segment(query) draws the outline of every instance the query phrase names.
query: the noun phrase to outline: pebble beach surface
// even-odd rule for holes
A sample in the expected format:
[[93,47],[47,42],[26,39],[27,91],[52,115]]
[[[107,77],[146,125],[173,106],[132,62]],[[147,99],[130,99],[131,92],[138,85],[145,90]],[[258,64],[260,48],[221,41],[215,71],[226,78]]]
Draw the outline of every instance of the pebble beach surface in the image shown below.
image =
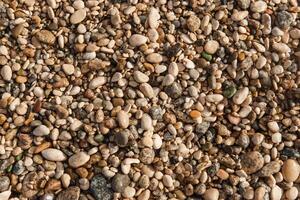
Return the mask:
[[297,0],[115,0],[0,0],[0,200],[155,200],[295,200],[300,199],[300,23],[299,17],[300,9]]

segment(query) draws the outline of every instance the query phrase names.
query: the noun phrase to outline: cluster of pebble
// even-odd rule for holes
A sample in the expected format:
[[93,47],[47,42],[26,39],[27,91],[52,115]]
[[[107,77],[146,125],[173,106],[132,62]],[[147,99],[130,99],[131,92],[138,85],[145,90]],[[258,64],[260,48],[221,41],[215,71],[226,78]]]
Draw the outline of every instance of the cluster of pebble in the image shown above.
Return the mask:
[[299,46],[300,34],[299,6],[297,0],[219,0],[8,0],[0,0],[0,200],[109,200],[113,199],[208,200],[242,199],[251,200],[295,200],[300,198],[300,50]]

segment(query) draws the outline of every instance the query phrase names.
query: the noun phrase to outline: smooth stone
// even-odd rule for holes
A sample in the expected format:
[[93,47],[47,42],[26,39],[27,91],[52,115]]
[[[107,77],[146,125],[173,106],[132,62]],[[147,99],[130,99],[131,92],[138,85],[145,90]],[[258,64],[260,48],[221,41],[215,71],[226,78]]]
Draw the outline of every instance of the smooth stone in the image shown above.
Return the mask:
[[259,175],[264,177],[268,177],[280,171],[281,167],[281,166],[280,162],[276,161],[271,161],[271,162],[267,164],[259,171]]
[[142,83],[139,87],[140,91],[146,96],[144,97],[152,98],[154,97],[154,93],[153,89],[151,85],[147,83]]
[[162,62],[163,59],[161,55],[157,53],[152,53],[146,56],[146,60],[151,63],[157,64]]
[[134,47],[140,46],[144,44],[146,44],[146,43],[148,39],[146,36],[139,34],[133,34],[129,39],[129,44]]
[[51,32],[47,30],[42,30],[38,32],[37,31],[36,35],[35,35],[38,40],[43,43],[51,45],[54,44],[55,40],[56,39],[54,34]]
[[118,174],[117,174],[113,177],[112,181],[111,185],[112,185],[113,190],[119,193],[122,193],[126,187],[130,184],[130,179],[128,175]]
[[10,181],[9,177],[5,176],[1,176],[0,179],[0,192],[2,192],[8,190],[10,185]]
[[218,189],[212,188],[208,189],[207,189],[203,195],[204,200],[218,200],[219,198],[219,193]]
[[211,94],[206,96],[206,101],[210,102],[215,103],[222,101],[224,99],[223,95],[219,94]]
[[44,125],[40,125],[33,130],[33,135],[38,136],[45,136],[50,134],[50,131],[48,127]]
[[243,155],[242,154],[241,161],[242,169],[248,174],[252,174],[256,172],[262,168],[264,164],[264,159],[262,155],[257,151],[251,151],[253,152],[248,152]]
[[67,158],[65,154],[61,151],[57,149],[51,148],[49,148],[42,151],[42,156],[46,159],[50,161],[56,161],[54,162],[61,161],[65,161]]
[[285,192],[285,196],[287,199],[288,200],[293,200],[297,199],[298,195],[298,193],[299,193],[297,188],[296,187],[292,187]]
[[144,83],[149,81],[149,77],[147,75],[140,71],[134,71],[133,76],[136,82],[140,83]]
[[86,154],[88,153],[83,152],[79,152],[75,154],[70,157],[68,161],[69,165],[73,168],[77,168],[84,165],[86,163],[90,160],[90,155]]
[[238,105],[242,104],[246,99],[249,93],[249,91],[248,87],[244,87],[244,88],[239,89],[235,94],[233,97],[233,102]]
[[90,89],[95,89],[105,84],[107,80],[106,81],[106,77],[104,77],[100,76],[102,77],[97,77],[90,81],[89,86]]
[[247,17],[249,13],[248,11],[239,11],[235,10],[231,16],[231,19],[234,21],[241,21]]
[[145,113],[145,115],[144,113],[141,119],[141,128],[145,130],[151,130],[153,127],[152,123],[152,119],[149,115]]
[[120,132],[116,133],[114,137],[115,141],[116,142],[118,146],[123,147],[125,147],[127,145],[129,138],[129,136],[127,132],[125,131]]
[[292,159],[289,159],[285,161],[282,167],[282,173],[283,177],[286,182],[292,182],[296,181],[299,176],[300,172],[300,167],[297,161]]
[[279,186],[275,185],[272,189],[270,193],[271,200],[281,200],[282,195],[283,191],[282,190]]
[[214,40],[211,40],[209,41],[205,44],[204,49],[207,53],[212,54],[216,53],[216,51],[217,51],[219,47],[219,43],[218,42]]
[[290,47],[286,44],[282,43],[278,43],[274,42],[272,46],[274,50],[276,50],[278,52],[283,53],[287,53],[291,52],[291,51]]
[[80,188],[75,186],[74,186],[67,188],[67,189],[60,192],[57,196],[56,200],[79,200],[80,194]]
[[77,24],[83,21],[86,17],[86,11],[85,9],[81,9],[76,11],[71,15],[70,20],[70,22],[73,24]]
[[2,67],[1,70],[0,75],[1,73],[2,78],[6,81],[10,81],[12,78],[12,69],[7,65],[6,65]]
[[192,32],[193,32],[197,31],[200,27],[201,23],[201,20],[195,15],[191,15],[187,20],[186,24],[187,24],[188,29]]
[[160,17],[159,10],[153,7],[151,7],[149,12],[148,19],[148,23],[150,27],[150,28],[157,29],[159,25],[159,21]]
[[122,194],[122,196],[124,196],[126,198],[133,198],[136,192],[135,188],[128,186],[127,186],[124,190]]
[[171,188],[175,185],[173,185],[173,180],[171,176],[169,175],[164,175],[162,179],[162,181],[164,185],[165,186]]
[[128,113],[122,110],[118,112],[117,115],[117,120],[119,124],[120,127],[123,128],[127,128],[129,125],[129,117]]
[[11,194],[11,190],[6,190],[8,191],[1,192],[0,195],[0,199],[3,200],[9,200]]
[[264,1],[254,1],[256,2],[252,2],[250,8],[252,12],[260,13],[265,11],[267,8],[267,3]]
[[73,65],[71,64],[64,64],[63,63],[62,68],[65,73],[65,74],[70,75],[72,75],[75,71],[75,69]]

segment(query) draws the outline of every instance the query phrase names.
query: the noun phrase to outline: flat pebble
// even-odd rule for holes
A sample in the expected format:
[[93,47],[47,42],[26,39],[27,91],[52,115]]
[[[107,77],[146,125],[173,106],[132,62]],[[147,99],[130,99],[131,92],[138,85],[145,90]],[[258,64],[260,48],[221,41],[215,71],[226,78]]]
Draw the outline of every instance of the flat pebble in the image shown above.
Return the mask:
[[152,129],[153,125],[152,126],[152,121],[151,117],[147,114],[143,114],[142,118],[141,119],[141,128],[145,130],[149,130]]
[[42,156],[46,159],[50,161],[63,161],[67,159],[66,155],[61,151],[57,149],[51,148],[49,148],[42,151]]
[[211,40],[209,41],[205,44],[204,49],[207,53],[212,54],[216,53],[216,51],[217,51],[219,47],[219,43],[218,42],[214,40]]
[[81,9],[76,11],[70,16],[70,22],[73,24],[78,24],[83,21],[86,17],[86,13],[87,14],[85,9]]
[[70,75],[72,75],[75,71],[75,69],[73,65],[71,64],[64,64],[63,63],[62,68],[65,73],[65,74]]
[[133,34],[129,39],[129,44],[134,47],[140,46],[144,44],[146,44],[146,43],[148,39],[146,36],[139,34]]
[[292,182],[296,181],[299,176],[300,172],[300,167],[297,161],[292,159],[289,159],[285,161],[282,167],[282,173],[284,180],[288,182]]
[[152,53],[148,55],[147,54],[146,60],[151,63],[156,63],[157,64],[162,62],[162,56],[160,54],[156,53]]
[[91,156],[84,152],[79,152],[73,155],[68,159],[68,164],[69,162],[70,167],[74,168],[78,168],[78,167],[82,166],[89,161],[90,157]]
[[106,77],[104,77],[100,76],[102,77],[97,77],[90,81],[89,86],[90,89],[95,89],[105,84],[106,82]]
[[139,83],[144,83],[149,81],[149,77],[147,75],[140,71],[135,71],[133,74],[133,76],[136,82],[137,81]]
[[45,136],[50,134],[50,131],[48,127],[44,125],[40,125],[33,130],[33,134],[36,136]]

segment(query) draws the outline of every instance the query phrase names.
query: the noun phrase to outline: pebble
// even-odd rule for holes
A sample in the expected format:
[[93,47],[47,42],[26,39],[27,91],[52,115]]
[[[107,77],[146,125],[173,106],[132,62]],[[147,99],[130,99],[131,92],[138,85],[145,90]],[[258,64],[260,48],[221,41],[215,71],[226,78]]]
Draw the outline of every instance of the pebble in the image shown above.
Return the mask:
[[252,174],[256,172],[262,168],[264,164],[264,159],[262,155],[259,152],[255,151],[245,153],[242,157],[241,160],[242,169],[248,174]]
[[165,186],[171,188],[173,187],[173,180],[171,176],[169,175],[163,175],[162,181],[164,185]]
[[211,188],[207,189],[203,195],[203,199],[206,200],[218,200],[219,198],[219,193],[218,189],[214,188]]
[[285,192],[285,196],[287,199],[288,200],[293,200],[297,199],[298,195],[298,193],[299,193],[297,188],[296,187],[292,187]]
[[270,193],[270,196],[272,200],[281,200],[282,195],[283,191],[282,190],[279,186],[275,185],[272,189]]
[[174,99],[175,99],[181,96],[182,92],[182,88],[180,84],[176,82],[175,81],[172,85],[166,86],[164,91],[166,92],[168,96]]
[[63,63],[62,68],[66,75],[71,75],[75,72],[75,68],[74,67],[72,64],[64,64]]
[[9,190],[7,191],[1,192],[0,195],[0,199],[3,200],[9,200],[9,199],[11,195],[11,190]]
[[231,14],[231,19],[234,21],[241,21],[247,17],[249,13],[247,12],[249,11],[234,11],[232,15]]
[[200,27],[201,23],[201,21],[197,16],[193,15],[191,15],[187,20],[187,26],[190,31],[193,32],[197,31]]
[[122,110],[118,112],[117,115],[117,120],[119,124],[120,127],[123,128],[127,128],[129,125],[129,118],[128,113]]
[[86,9],[80,9],[76,11],[70,16],[70,23],[73,24],[78,24],[83,21],[86,17],[87,13],[86,14]]
[[150,116],[147,114],[143,114],[142,118],[141,119],[141,128],[144,130],[151,130],[153,126],[152,124],[152,120]]
[[159,21],[160,17],[159,10],[155,8],[151,7],[149,12],[148,19],[148,23],[150,27],[150,28],[155,29],[157,29],[159,25]]
[[206,96],[206,101],[214,103],[217,103],[223,100],[225,98],[220,94],[211,94]]
[[97,77],[90,81],[89,85],[89,89],[95,89],[105,84],[107,80],[106,81],[106,77],[104,77],[100,76],[102,77]]
[[300,37],[300,29],[294,29],[290,31],[290,36],[294,39],[299,39]]
[[281,166],[280,162],[276,161],[271,161],[271,162],[265,165],[259,172],[260,175],[264,177],[268,177],[280,171],[281,167]]
[[267,8],[267,3],[264,1],[259,1],[261,0],[252,2],[250,8],[252,12],[259,13],[264,12]]
[[205,44],[204,49],[207,53],[212,54],[216,53],[216,51],[217,51],[219,47],[219,43],[218,42],[214,40],[211,40],[209,41]]
[[233,102],[238,105],[242,104],[246,99],[249,93],[249,89],[246,87],[239,89],[235,94],[233,97]]
[[291,25],[294,20],[294,18],[292,14],[287,11],[283,10],[283,11],[278,12],[276,16],[276,21],[277,25],[281,28],[286,29]]
[[130,184],[130,177],[129,179],[128,175],[117,174],[113,177],[112,182],[112,188],[115,192],[122,193],[126,187]]
[[149,81],[149,77],[147,75],[140,71],[135,71],[133,74],[133,76],[136,82],[137,81],[139,83],[145,83]]
[[2,192],[8,190],[10,185],[10,181],[9,177],[5,176],[1,176],[0,179],[0,192]]
[[33,135],[38,136],[45,136],[50,134],[50,131],[48,127],[44,125],[40,125],[33,130]]
[[272,48],[278,52],[283,53],[287,53],[291,52],[291,51],[290,47],[286,44],[282,43],[278,43],[274,42],[272,46]]
[[51,148],[47,148],[49,149],[46,149],[41,152],[43,157],[48,160],[51,161],[63,161],[67,159],[66,155],[61,151],[57,149]]
[[69,166],[73,168],[77,168],[82,166],[90,160],[90,155],[86,154],[88,153],[83,152],[79,152],[74,154],[68,159]]
[[272,133],[271,139],[272,137],[272,142],[275,144],[277,144],[281,142],[282,141],[282,137],[281,133],[274,133],[273,135]]
[[124,189],[124,190],[122,194],[125,198],[133,198],[136,192],[135,188],[128,186]]
[[161,55],[157,53],[152,53],[146,56],[146,60],[151,63],[157,64],[162,62],[163,59]]
[[61,180],[63,187],[68,188],[71,182],[71,178],[69,174],[64,174],[61,176]]
[[153,98],[154,97],[154,93],[153,89],[150,84],[146,83],[142,83],[139,87],[139,88],[144,95],[149,98]]
[[237,2],[240,8],[244,9],[245,11],[248,7],[249,8],[251,1],[249,0],[238,0]]
[[75,186],[74,186],[67,188],[67,189],[60,192],[57,197],[56,200],[79,200],[80,194],[80,188]]
[[146,43],[148,39],[146,36],[139,34],[133,34],[129,39],[129,44],[134,47],[136,47],[140,46],[144,44],[146,44]]
[[47,44],[52,45],[54,44],[56,39],[53,33],[47,30],[42,30],[38,32],[37,31],[36,35],[35,35],[38,40],[43,43]]
[[296,181],[299,176],[300,172],[300,167],[297,161],[292,159],[289,159],[285,161],[282,167],[282,173],[283,177],[286,182],[292,182]]
[[9,81],[12,79],[12,72],[11,68],[7,65],[3,66],[1,69],[1,73],[0,71],[1,76],[4,80]]
[[113,199],[113,192],[111,188],[109,186],[109,181],[102,176],[103,175],[97,174],[99,175],[95,175],[92,179],[90,185],[91,194],[95,197],[96,200],[109,200]]
[[127,145],[129,138],[129,136],[127,132],[126,131],[122,131],[120,132],[115,134],[115,141],[117,145],[121,147],[125,147]]

